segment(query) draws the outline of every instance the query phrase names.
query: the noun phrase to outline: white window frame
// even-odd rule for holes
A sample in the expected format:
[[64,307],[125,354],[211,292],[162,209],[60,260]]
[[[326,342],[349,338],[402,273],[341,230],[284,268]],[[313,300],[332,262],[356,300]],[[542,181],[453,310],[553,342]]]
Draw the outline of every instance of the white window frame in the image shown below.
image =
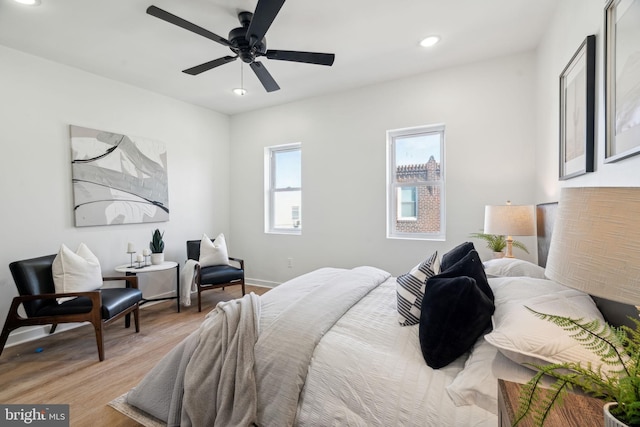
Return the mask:
[[298,211],[300,226],[296,228],[289,228],[275,227],[274,223],[275,217],[275,197],[278,192],[299,191],[302,199],[302,186],[298,187],[275,188],[276,167],[274,159],[274,154],[278,152],[293,151],[300,151],[302,164],[302,144],[298,142],[296,143],[284,144],[275,146],[265,147],[264,154],[264,168],[265,174],[264,178],[265,190],[265,233],[302,235],[302,201],[298,207]]
[[[392,130],[387,131],[387,238],[396,239],[429,240],[444,241],[446,237],[445,206],[446,206],[445,191],[445,124],[432,125]],[[396,181],[395,139],[404,137],[425,134],[440,134],[440,181],[424,181],[416,182],[410,181],[401,183]],[[402,187],[419,187],[426,186],[440,187],[440,232],[426,233],[401,232],[396,230],[396,220],[405,221],[411,221],[411,218],[396,217],[396,212],[399,212],[400,202],[398,195],[398,189]],[[416,204],[420,195],[416,193]]]

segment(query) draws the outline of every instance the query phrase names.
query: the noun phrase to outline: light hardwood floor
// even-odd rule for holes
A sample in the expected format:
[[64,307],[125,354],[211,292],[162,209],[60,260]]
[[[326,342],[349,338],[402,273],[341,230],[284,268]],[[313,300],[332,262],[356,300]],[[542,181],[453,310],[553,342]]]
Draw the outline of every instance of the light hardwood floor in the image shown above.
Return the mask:
[[[177,314],[175,300],[144,306],[140,311],[140,333],[135,334],[135,328],[124,329],[124,319],[105,328],[105,361],[99,362],[93,329],[90,324],[34,341],[6,348],[0,357],[0,404],[70,404],[70,426],[92,426],[127,427],[140,425],[106,405],[113,399],[123,394],[136,385],[151,368],[171,349],[200,325],[205,315],[220,301],[241,297],[240,287],[234,286],[219,290],[211,290],[203,293],[203,312],[197,313],[197,299],[192,299],[192,307],[181,307],[181,312]],[[247,286],[247,292],[262,294],[270,288]]]

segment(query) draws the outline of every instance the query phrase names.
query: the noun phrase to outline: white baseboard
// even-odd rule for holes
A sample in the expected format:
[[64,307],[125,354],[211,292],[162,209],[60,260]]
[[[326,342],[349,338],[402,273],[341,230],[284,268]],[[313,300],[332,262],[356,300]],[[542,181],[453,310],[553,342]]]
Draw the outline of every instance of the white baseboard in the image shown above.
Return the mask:
[[248,286],[249,285],[260,287],[274,288],[281,284],[277,282],[276,282],[257,279],[251,278],[253,279],[246,279],[245,282]]

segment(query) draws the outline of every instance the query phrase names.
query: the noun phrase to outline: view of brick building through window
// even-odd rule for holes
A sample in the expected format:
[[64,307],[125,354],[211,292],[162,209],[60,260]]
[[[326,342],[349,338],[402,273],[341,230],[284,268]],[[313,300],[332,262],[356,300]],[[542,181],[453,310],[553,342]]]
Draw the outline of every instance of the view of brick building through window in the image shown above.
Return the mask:
[[[441,165],[431,156],[426,164],[402,165],[396,167],[396,182],[400,184],[410,182],[417,185],[409,187],[404,187],[398,197],[399,203],[397,208],[396,223],[396,231],[404,233],[432,233],[440,231],[441,211],[441,187],[423,184],[419,182],[440,181]],[[406,208],[411,215],[401,211]],[[414,207],[406,206],[413,203]]]

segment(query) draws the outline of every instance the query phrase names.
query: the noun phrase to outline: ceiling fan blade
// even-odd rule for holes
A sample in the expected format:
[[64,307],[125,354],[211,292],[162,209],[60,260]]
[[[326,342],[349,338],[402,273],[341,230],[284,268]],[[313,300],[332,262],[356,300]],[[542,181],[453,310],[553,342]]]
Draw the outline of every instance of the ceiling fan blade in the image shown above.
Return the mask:
[[269,59],[299,62],[322,65],[331,66],[335,59],[335,54],[307,52],[276,50],[267,50],[266,54],[265,56]]
[[277,15],[285,1],[286,0],[258,0],[258,2],[245,37],[252,47],[258,42],[262,40]]
[[225,56],[193,67],[188,69],[183,70],[184,73],[192,75],[197,75],[201,73],[233,61],[237,59],[237,56]]
[[231,48],[231,43],[224,38],[201,27],[183,19],[164,10],[152,5],[147,8],[146,12],[151,15],[170,23],[207,38]]
[[254,72],[268,93],[279,90],[280,88],[262,63],[253,61],[250,65],[251,68]]

